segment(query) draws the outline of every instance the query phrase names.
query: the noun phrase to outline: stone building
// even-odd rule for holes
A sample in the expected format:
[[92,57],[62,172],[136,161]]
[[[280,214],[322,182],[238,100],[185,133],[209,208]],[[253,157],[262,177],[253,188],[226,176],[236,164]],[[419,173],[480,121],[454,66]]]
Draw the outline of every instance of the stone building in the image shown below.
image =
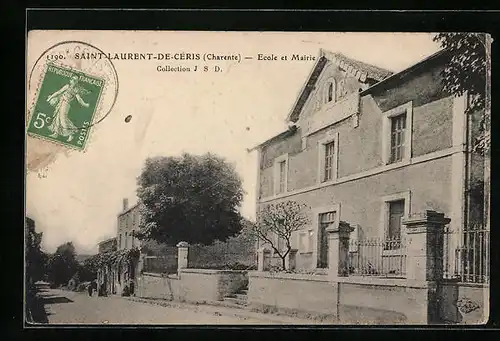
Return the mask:
[[450,219],[446,255],[449,266],[447,270],[458,274],[464,282],[487,282],[489,277],[487,251],[489,233],[483,226],[482,180],[484,176],[484,159],[471,151],[481,113],[465,114],[467,102],[465,96],[455,97],[443,91],[441,72],[448,56],[446,51],[441,51],[400,72],[396,73],[349,58],[341,54],[321,50],[315,64],[286,119],[289,128],[254,148],[259,154],[257,201],[257,216],[262,206],[286,200],[307,204],[310,224],[293,236],[294,266],[304,269],[328,268],[328,246],[325,229],[342,221],[348,222],[355,230],[351,233],[352,253],[358,252],[359,240],[376,240],[380,247],[376,257],[403,257],[406,231],[401,219],[411,213],[431,210],[442,212]]
[[[126,287],[128,292],[131,287],[136,287],[137,275],[140,265],[140,255],[139,257],[140,242],[136,235],[139,230],[140,218],[140,203],[129,207],[128,203],[128,199],[123,199],[122,211],[117,214],[117,228],[116,237],[104,241],[99,244],[99,253],[107,253],[113,256],[107,258],[111,259],[98,271],[98,280],[103,288],[102,290],[108,294],[116,294],[121,295],[124,291]],[[127,258],[127,253],[137,249],[138,257]]]
[[117,219],[117,244],[118,250],[123,250],[130,249],[136,247],[140,247],[140,242],[136,235],[139,230],[140,216],[139,207],[140,209],[140,204],[136,204],[130,207],[129,207],[128,203],[128,199],[124,198],[123,201],[123,207],[122,212],[119,213]]
[[98,244],[98,253],[103,253],[115,251],[117,250],[117,246],[116,237],[114,237],[103,241]]

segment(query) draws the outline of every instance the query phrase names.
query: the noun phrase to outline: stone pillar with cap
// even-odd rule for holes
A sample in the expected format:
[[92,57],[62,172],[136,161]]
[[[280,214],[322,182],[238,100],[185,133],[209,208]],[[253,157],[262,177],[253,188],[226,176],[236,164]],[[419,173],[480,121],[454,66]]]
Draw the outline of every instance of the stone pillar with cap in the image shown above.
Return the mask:
[[269,270],[271,261],[270,254],[270,250],[264,247],[260,247],[257,251],[258,259],[258,265],[257,270],[263,272],[261,271],[265,271]]
[[407,240],[407,279],[410,281],[437,281],[443,279],[443,264],[444,246],[443,242],[445,225],[449,224],[450,219],[445,217],[445,215],[432,210],[428,210],[422,213],[413,214],[405,218],[402,223],[406,226],[408,239]]
[[285,259],[285,265],[286,269],[290,270],[294,270],[296,267],[296,255],[298,250],[296,249],[290,249],[289,253],[288,254]]
[[355,230],[348,222],[341,221],[336,225],[329,227],[325,230],[328,235],[328,273],[330,278],[333,279],[340,277],[348,276],[348,264],[349,242],[350,233]]
[[188,253],[189,245],[187,242],[181,241],[176,245],[178,249],[178,270],[189,267],[188,266]]
[[443,278],[444,227],[451,222],[444,214],[431,210],[427,210],[421,213],[412,214],[401,221],[407,227],[407,251],[406,272],[408,291],[420,305],[412,310],[413,314],[409,319],[414,323],[421,323],[425,324],[439,322],[446,315],[451,316],[454,304],[450,294],[454,289],[458,291],[458,286],[446,282]]

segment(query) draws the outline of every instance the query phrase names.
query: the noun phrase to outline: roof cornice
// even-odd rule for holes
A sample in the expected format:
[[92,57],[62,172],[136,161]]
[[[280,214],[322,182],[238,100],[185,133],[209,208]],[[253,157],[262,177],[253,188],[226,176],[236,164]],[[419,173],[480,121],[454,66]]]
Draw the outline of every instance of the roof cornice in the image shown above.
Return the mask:
[[361,96],[369,94],[373,91],[378,90],[391,83],[402,79],[412,73],[416,71],[422,67],[426,64],[437,60],[442,57],[444,57],[450,51],[443,49],[425,58],[403,70],[392,75],[362,91],[360,93]]
[[392,75],[392,71],[386,70],[382,68],[353,59],[346,56],[340,53],[335,53],[321,49],[320,50],[316,62],[309,74],[296,99],[289,114],[286,119],[286,122],[296,122],[308,98],[315,86],[316,82],[328,61],[336,65],[343,70],[349,75],[356,78],[361,82],[366,83],[369,79],[372,82],[378,82],[391,75]]

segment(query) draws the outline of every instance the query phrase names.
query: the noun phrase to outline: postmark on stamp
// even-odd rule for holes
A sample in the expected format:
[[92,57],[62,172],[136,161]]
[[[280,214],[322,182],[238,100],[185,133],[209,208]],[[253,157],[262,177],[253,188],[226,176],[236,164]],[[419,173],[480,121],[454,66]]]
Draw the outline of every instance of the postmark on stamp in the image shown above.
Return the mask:
[[101,125],[113,110],[119,92],[118,75],[114,65],[104,51],[88,42],[63,39],[58,43],[46,48],[46,39],[40,38],[43,32],[31,32],[28,41],[27,75],[26,140],[26,155],[28,171],[38,171],[55,161],[58,155],[69,155],[74,152],[86,152],[100,129]]
[[105,82],[103,78],[83,72],[50,63],[46,68],[28,127],[28,134],[44,139],[53,141],[75,149],[84,149],[88,139],[89,133],[102,93]]

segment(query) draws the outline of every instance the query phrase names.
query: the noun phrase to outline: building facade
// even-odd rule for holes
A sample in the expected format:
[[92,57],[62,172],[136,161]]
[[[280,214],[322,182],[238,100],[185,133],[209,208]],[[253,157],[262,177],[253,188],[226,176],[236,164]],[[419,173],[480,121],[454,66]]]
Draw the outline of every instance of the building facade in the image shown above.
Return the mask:
[[140,248],[140,242],[136,235],[139,230],[140,219],[140,204],[136,204],[129,208],[128,199],[123,199],[123,207],[122,212],[119,213],[117,219],[117,246],[119,250],[125,250],[130,249],[135,247]]
[[[321,50],[314,66],[287,118],[289,129],[255,147],[259,154],[257,201],[257,216],[264,205],[287,200],[293,200],[307,205],[310,224],[292,237],[292,248],[296,250],[295,263],[297,268],[319,269],[328,267],[328,245],[325,230],[328,226],[344,221],[355,227],[350,240],[380,240],[383,246],[380,251],[382,255],[398,255],[404,252],[405,229],[401,220],[410,213],[433,210],[444,213],[450,219],[447,254],[450,264],[481,277],[488,275],[484,259],[482,265],[469,263],[472,256],[466,234],[475,226],[483,224],[482,181],[484,177],[484,159],[471,151],[480,113],[465,115],[466,97],[455,97],[442,91],[442,74],[448,53],[441,51],[397,74],[338,54]],[[471,189],[477,187],[475,195]]]
[[98,281],[104,293],[122,295],[126,290],[130,295],[134,294],[134,288],[137,287],[137,275],[139,271],[140,263],[140,256],[130,258],[124,257],[129,252],[140,249],[140,242],[136,235],[139,230],[140,219],[140,203],[129,207],[128,203],[128,199],[123,199],[123,204],[121,212],[117,216],[117,228],[116,237],[104,241],[99,244],[99,253],[115,252],[117,261],[104,265],[98,272]]

